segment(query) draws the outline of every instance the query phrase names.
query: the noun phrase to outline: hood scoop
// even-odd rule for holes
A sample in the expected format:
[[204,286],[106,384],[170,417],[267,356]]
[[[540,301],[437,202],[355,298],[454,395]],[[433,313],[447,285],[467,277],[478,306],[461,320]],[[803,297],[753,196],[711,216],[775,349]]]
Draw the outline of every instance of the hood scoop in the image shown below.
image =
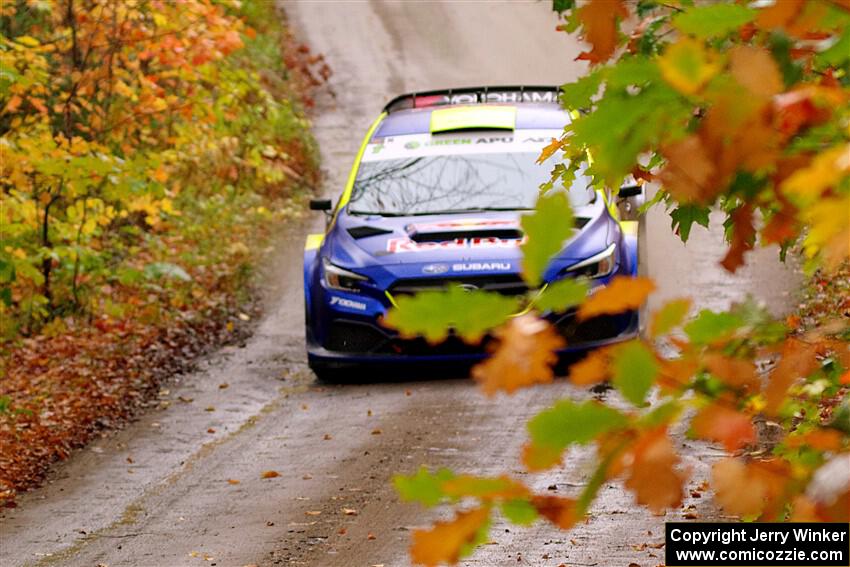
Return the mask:
[[433,222],[429,223],[413,223],[405,227],[408,237],[415,242],[441,242],[464,238],[484,238],[519,239],[524,236],[517,220],[513,219],[458,219]]
[[354,239],[358,239],[381,235],[389,234],[393,232],[392,230],[366,225],[365,225],[348,228],[347,231]]

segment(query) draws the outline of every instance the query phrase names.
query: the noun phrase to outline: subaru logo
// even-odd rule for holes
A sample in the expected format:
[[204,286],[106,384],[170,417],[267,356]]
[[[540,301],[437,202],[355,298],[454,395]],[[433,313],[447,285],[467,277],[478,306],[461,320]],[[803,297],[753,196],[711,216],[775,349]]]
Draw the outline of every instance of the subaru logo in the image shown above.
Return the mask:
[[446,264],[431,264],[425,265],[422,269],[423,273],[430,274],[441,274],[445,273],[449,270],[449,266]]

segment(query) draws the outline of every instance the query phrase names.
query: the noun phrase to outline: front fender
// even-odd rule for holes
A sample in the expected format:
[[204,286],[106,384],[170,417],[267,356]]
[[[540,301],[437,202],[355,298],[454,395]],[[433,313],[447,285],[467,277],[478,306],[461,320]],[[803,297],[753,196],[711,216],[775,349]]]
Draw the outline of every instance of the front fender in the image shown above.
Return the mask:
[[310,234],[307,238],[303,255],[303,281],[305,312],[305,322],[309,332],[312,309],[311,295],[312,283],[312,276],[320,247],[323,240],[324,234]]
[[637,276],[639,263],[638,248],[638,233],[639,221],[621,221],[620,225],[623,235],[623,242],[626,249],[627,255],[629,262],[629,274],[632,276]]

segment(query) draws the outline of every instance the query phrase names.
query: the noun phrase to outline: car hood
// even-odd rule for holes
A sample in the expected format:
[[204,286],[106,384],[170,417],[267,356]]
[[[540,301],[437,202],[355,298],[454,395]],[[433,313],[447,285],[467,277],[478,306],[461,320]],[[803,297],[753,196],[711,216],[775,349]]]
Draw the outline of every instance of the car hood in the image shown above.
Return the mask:
[[[519,222],[523,212],[511,211],[393,217],[365,216],[340,214],[331,231],[328,251],[331,261],[345,267],[358,268],[379,267],[391,272],[409,274],[411,270],[425,274],[463,271],[468,272],[519,272],[521,255],[520,246],[525,239]],[[595,203],[576,209],[576,230],[552,264],[568,265],[598,253],[608,245],[611,217],[607,215],[602,200],[598,198]]]

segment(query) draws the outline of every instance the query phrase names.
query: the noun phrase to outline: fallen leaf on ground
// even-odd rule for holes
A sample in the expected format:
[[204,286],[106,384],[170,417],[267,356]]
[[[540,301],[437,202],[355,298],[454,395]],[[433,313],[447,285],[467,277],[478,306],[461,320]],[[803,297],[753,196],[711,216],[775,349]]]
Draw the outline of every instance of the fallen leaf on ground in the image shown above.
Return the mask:
[[261,478],[266,479],[275,478],[280,476],[280,475],[277,471],[271,470],[267,470],[269,471],[266,471],[261,474]]
[[227,482],[232,485],[236,485],[240,484],[241,481],[234,479],[228,479]]

